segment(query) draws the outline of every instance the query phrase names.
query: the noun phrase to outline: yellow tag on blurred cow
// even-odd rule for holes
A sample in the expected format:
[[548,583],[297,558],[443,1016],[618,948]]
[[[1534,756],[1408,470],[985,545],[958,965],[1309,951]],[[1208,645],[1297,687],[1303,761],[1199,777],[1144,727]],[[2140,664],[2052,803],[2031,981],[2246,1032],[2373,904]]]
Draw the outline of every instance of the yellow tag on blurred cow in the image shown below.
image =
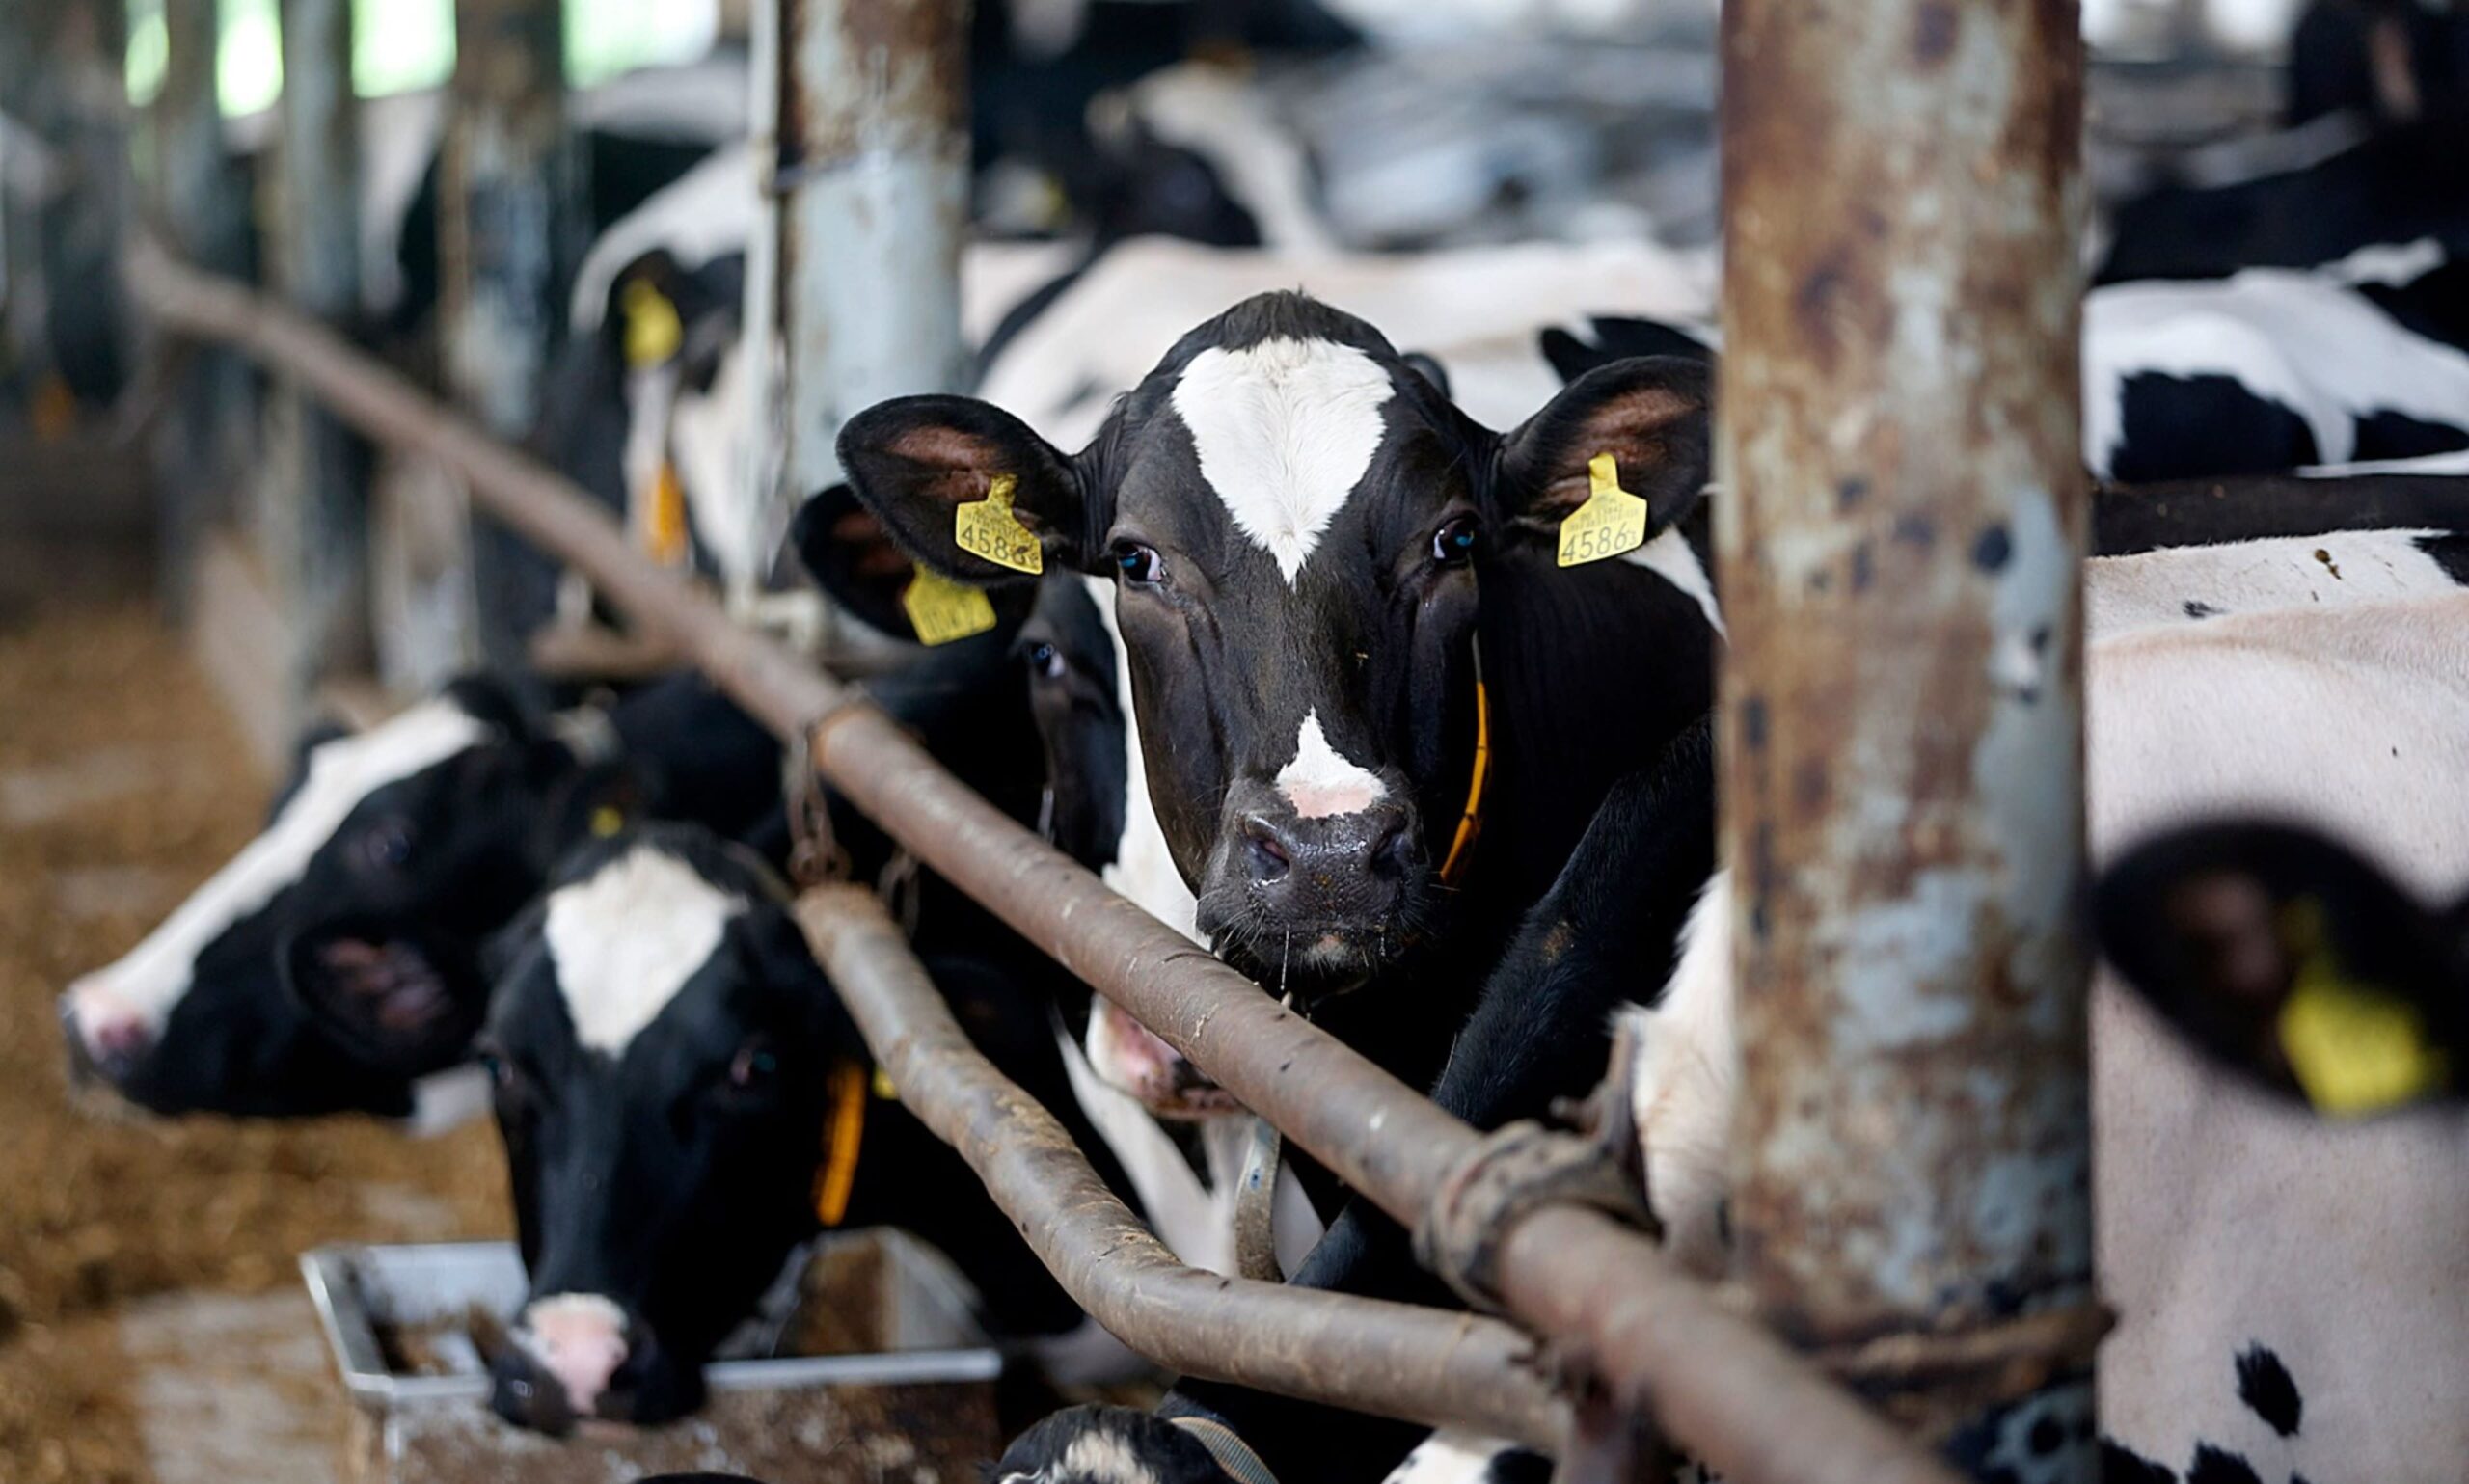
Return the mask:
[[1608,559],[1636,549],[1644,543],[1649,512],[1648,501],[1620,488],[1615,458],[1607,452],[1589,460],[1589,498],[1561,522],[1557,563],[1562,568]]
[[683,341],[683,323],[676,306],[651,283],[638,279],[628,282],[620,293],[620,307],[624,321],[623,332],[624,356],[629,368],[640,370],[665,362],[677,353]]
[[969,637],[994,628],[997,617],[986,593],[951,580],[921,567],[902,596],[902,605],[923,645],[936,646]]
[[986,499],[958,506],[955,513],[955,539],[960,548],[1007,569],[1032,575],[1043,572],[1042,547],[1036,536],[1022,525],[1013,511],[1013,494],[1017,481],[1011,473],[993,477]]

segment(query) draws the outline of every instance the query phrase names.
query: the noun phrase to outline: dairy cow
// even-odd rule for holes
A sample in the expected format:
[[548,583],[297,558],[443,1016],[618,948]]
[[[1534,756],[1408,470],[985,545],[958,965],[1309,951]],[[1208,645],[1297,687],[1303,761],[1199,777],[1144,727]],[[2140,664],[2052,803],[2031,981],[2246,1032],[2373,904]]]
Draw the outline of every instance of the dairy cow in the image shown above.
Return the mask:
[[545,719],[497,682],[470,679],[366,732],[312,734],[295,776],[277,798],[267,827],[123,958],[78,978],[61,999],[71,1060],[150,1112],[293,1116],[346,1110],[409,1115],[421,1077],[457,1064],[483,1007],[477,947],[535,892],[556,855],[575,841],[640,812],[700,820],[731,833],[752,830],[777,812],[778,748],[767,733],[695,676],[651,685],[608,711]]
[[[495,1364],[494,1407],[512,1421],[557,1433],[587,1417],[657,1425],[700,1404],[703,1363],[743,1319],[797,1245],[826,1227],[899,1226],[949,1255],[982,1295],[990,1326],[1008,1336],[1064,1336],[1083,1319],[958,1156],[876,1085],[870,1054],[790,915],[784,888],[760,861],[692,826],[654,823],[583,848],[494,948],[497,986],[478,1047],[492,1077],[531,1293]],[[1064,1091],[1061,1062],[1046,1028],[1045,988],[1024,947],[1011,956],[930,954],[926,963],[980,1048],[1049,1106]]]

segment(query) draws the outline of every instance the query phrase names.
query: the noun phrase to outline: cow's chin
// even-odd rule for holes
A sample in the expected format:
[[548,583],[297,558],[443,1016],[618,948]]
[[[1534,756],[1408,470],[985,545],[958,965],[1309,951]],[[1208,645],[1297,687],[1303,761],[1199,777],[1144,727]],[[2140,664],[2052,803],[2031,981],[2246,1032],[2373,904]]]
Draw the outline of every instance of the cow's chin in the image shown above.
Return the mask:
[[1253,978],[1275,998],[1289,999],[1307,1012],[1315,1005],[1358,990],[1396,962],[1403,942],[1398,935],[1372,931],[1316,928],[1288,934],[1274,930],[1239,940],[1222,939],[1215,949],[1222,959]]

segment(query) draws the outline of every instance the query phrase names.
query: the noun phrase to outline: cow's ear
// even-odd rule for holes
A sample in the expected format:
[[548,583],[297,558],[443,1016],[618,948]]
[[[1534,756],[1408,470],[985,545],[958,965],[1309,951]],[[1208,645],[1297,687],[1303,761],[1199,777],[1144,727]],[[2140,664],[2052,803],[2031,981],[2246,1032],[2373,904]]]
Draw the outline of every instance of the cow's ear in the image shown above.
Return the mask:
[[602,758],[576,766],[568,753],[565,767],[545,786],[537,835],[532,843],[534,860],[545,870],[583,842],[608,839],[646,818],[655,787],[638,765],[624,758]]
[[[808,499],[795,515],[790,533],[791,548],[825,595],[869,627],[897,640],[922,642],[907,601],[919,576],[918,566],[898,545],[882,520],[864,506],[847,484],[836,484]],[[1036,588],[1023,585],[991,595],[997,631],[1009,636],[1036,601]]]
[[407,924],[343,921],[293,935],[279,950],[285,985],[313,1025],[357,1063],[386,1075],[412,1078],[446,1069],[462,1061],[486,1009],[487,989],[475,950],[467,943]]
[[1710,370],[1704,364],[1672,357],[1648,357],[1606,364],[1578,378],[1503,442],[1497,498],[1505,504],[1494,519],[1543,541],[1557,543],[1562,523],[1587,501],[1592,492],[1597,459],[1611,457],[1618,488],[1646,500],[1648,538],[1686,517],[1701,498],[1710,472]]
[[2196,1046],[2254,1081],[2333,1117],[2366,1116],[2436,1098],[2458,1098],[2469,1083],[2469,959],[2464,959],[2459,915],[2429,913],[2373,864],[2313,832],[2271,824],[2223,824],[2184,829],[2151,840],[2106,871],[2098,888],[2097,914],[2102,947],[2123,979]]
[[[990,586],[1017,580],[1050,563],[1076,569],[1088,545],[1081,475],[1070,460],[1017,418],[986,402],[948,394],[902,397],[877,405],[854,418],[838,436],[838,457],[859,500],[882,520],[898,546],[926,567],[971,585]],[[963,526],[978,535],[965,550],[959,533]],[[988,559],[990,550],[1005,554],[1006,560]]]

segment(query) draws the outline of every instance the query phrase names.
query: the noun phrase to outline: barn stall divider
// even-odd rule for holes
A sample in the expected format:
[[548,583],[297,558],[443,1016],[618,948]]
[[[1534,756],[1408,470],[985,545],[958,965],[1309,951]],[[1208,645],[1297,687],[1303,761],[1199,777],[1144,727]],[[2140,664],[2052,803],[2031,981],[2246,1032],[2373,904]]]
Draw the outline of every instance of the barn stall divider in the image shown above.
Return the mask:
[[[1640,1477],[1639,1423],[1739,1482],[1951,1480],[2024,1401],[2088,1411],[2099,1309],[2090,1300],[2083,996],[2078,576],[2087,522],[2074,430],[2081,64],[2073,7],[1954,7],[1938,0],[1736,0],[1724,12],[1728,358],[1722,436],[1719,549],[1734,647],[1724,676],[1726,849],[1742,886],[1734,926],[1748,1042],[1737,1223],[1747,1301],[1682,1275],[1650,1237],[1585,1205],[1550,1201],[1504,1220],[1495,1235],[1506,1312],[1547,1346],[1496,1320],[1221,1279],[1180,1266],[1111,1196],[1048,1119],[971,1050],[875,900],[844,886],[808,890],[800,918],[907,1103],[966,1158],[1071,1291],[1131,1347],[1176,1369],[1372,1412],[1495,1432],[1558,1452],[1564,1479]],[[370,438],[435,458],[492,515],[578,572],[644,632],[703,670],[909,850],[1186,1055],[1209,1076],[1400,1222],[1422,1228],[1491,1145],[991,808],[863,699],[633,549],[616,522],[577,490],[309,318],[140,242],[122,263],[130,291],[163,333],[233,346]],[[807,285],[832,218],[795,199],[841,171],[921,186],[900,193],[939,274],[959,214],[931,208],[948,163],[925,136],[814,105],[815,151],[766,183],[783,202],[748,280],[752,322],[783,329],[791,402],[817,427],[953,367],[916,337],[841,338]],[[785,0],[773,40],[819,73],[852,61],[808,27],[846,19],[833,5]],[[841,41],[957,49],[959,34],[887,0],[848,0],[882,13]],[[900,72],[876,59],[867,78],[910,77],[907,106],[949,131],[951,74]],[[2050,1476],[2091,1479],[2096,1456],[2089,1427],[2060,1429]],[[823,472],[811,435],[791,456],[808,478]],[[868,347],[906,345],[907,365],[869,364]],[[762,106],[805,108],[793,78]]]

